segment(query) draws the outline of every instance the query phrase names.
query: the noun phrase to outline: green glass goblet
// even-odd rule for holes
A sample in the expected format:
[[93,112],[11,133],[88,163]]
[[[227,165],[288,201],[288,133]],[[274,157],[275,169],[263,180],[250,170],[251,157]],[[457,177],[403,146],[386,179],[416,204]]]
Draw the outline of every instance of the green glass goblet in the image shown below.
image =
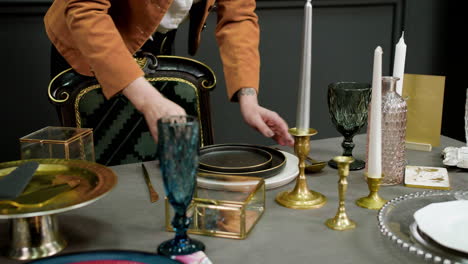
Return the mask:
[[[355,160],[350,165],[350,170],[359,170],[365,168],[365,161],[354,158],[352,153],[355,146],[353,138],[366,123],[368,115],[368,108],[371,96],[371,85],[367,83],[353,82],[336,82],[330,84],[328,87],[328,108],[331,119],[336,128],[344,137],[342,144],[343,152],[342,156],[346,156],[353,157]],[[331,159],[328,163],[332,168],[337,168],[337,163]]]

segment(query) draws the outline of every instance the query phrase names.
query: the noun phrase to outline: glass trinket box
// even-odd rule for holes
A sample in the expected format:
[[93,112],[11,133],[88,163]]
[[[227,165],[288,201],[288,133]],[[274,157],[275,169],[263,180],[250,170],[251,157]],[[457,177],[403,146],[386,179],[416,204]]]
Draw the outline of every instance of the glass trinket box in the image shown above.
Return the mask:
[[[219,184],[217,189],[206,189],[198,186],[193,199],[187,211],[187,216],[192,217],[188,232],[190,234],[194,234],[235,239],[245,239],[262,216],[265,210],[265,183],[262,178],[252,177],[222,175],[203,173],[199,173],[198,177],[208,178],[212,181],[217,181],[226,184]],[[165,202],[165,225],[167,231],[174,231],[171,224],[174,214],[174,212],[166,197]]]
[[21,159],[62,159],[71,160],[75,159],[80,160],[95,161],[93,137],[92,129],[88,128],[60,127],[48,126],[34,132],[19,139],[20,143]]

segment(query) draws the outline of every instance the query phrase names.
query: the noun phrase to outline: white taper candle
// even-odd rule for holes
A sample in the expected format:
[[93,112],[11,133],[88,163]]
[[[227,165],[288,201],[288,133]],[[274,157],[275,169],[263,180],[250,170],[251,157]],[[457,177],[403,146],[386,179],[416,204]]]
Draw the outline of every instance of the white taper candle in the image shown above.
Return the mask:
[[395,47],[395,54],[393,72],[393,76],[399,78],[399,81],[397,81],[396,86],[396,91],[401,97],[402,93],[403,85],[403,81],[405,66],[406,51],[407,47],[404,40],[404,32],[403,32],[401,37]]
[[298,96],[298,100],[296,116],[296,129],[299,131],[308,131],[309,127],[310,105],[311,74],[311,64],[312,42],[312,7],[311,0],[307,0],[304,10],[303,43],[302,56],[302,60],[300,74],[300,84]]
[[381,122],[382,118],[381,114],[382,96],[382,53],[383,53],[382,49],[379,45],[375,50],[374,54],[373,71],[372,87],[371,108],[371,115],[369,134],[369,146],[368,165],[368,169],[367,173],[369,178],[377,178],[381,177],[382,169],[381,159],[382,147],[382,137]]

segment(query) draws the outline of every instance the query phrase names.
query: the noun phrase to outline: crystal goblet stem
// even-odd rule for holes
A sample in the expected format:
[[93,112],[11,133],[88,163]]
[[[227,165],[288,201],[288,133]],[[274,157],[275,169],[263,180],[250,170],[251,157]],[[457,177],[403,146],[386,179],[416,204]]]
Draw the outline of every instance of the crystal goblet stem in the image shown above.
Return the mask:
[[352,153],[355,146],[354,142],[353,141],[353,136],[345,136],[345,137],[341,145],[342,146],[344,151],[342,156],[352,157]]

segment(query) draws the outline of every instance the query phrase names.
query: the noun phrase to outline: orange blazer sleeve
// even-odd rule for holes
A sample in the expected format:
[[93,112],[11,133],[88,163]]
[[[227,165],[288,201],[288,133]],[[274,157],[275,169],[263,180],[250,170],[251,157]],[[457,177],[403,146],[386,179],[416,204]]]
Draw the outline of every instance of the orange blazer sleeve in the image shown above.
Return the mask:
[[228,98],[233,101],[238,100],[232,96],[241,88],[252,88],[256,89],[258,94],[260,68],[259,45],[259,31],[258,18],[255,12],[256,5],[255,0],[218,0],[218,20],[215,33],[220,51],[227,88]]
[[133,58],[108,12],[111,5],[109,0],[79,1],[81,0],[70,0],[66,2],[65,13],[66,23],[71,33],[74,43],[90,67],[90,71],[94,74],[101,85],[105,96],[109,98],[119,92],[131,82],[144,74]]

